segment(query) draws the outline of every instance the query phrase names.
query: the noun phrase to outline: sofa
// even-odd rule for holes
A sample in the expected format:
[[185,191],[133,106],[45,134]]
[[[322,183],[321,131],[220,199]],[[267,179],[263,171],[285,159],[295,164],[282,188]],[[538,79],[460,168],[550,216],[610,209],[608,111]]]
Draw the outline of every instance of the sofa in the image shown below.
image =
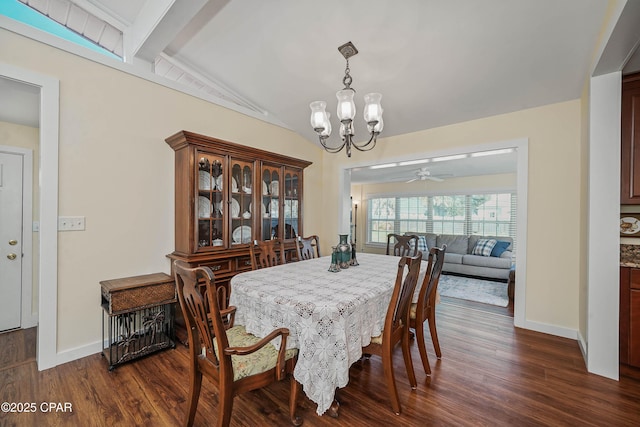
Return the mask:
[[443,268],[443,273],[451,273],[509,281],[513,260],[513,241],[510,237],[500,236],[456,235],[425,233],[414,233],[407,233],[419,236],[418,249],[422,251],[425,259],[428,255],[428,250],[435,246],[440,248],[443,244],[447,244]]

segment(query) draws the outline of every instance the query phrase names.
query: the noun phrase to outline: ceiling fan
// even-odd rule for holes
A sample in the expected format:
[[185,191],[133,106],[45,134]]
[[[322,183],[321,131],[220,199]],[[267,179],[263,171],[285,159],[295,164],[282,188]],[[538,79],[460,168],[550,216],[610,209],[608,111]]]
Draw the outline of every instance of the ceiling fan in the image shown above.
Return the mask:
[[407,181],[406,182],[406,183],[410,183],[419,180],[423,181],[425,180],[429,180],[437,182],[441,182],[445,180],[441,178],[442,177],[432,175],[428,168],[424,167],[415,171],[415,177]]

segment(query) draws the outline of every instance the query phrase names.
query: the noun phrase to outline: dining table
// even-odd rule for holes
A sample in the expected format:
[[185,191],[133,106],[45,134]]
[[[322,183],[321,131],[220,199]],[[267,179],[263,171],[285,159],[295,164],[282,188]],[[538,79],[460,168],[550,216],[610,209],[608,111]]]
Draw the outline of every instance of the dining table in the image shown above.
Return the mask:
[[[332,257],[328,256],[239,273],[232,278],[229,304],[236,307],[235,322],[244,325],[248,332],[263,338],[276,328],[288,328],[290,333],[287,342],[287,348],[298,348],[298,359],[294,372],[294,376],[310,400],[317,404],[317,415],[323,415],[334,403],[336,389],[345,387],[348,383],[350,366],[362,357],[362,348],[370,343],[372,337],[382,334],[385,317],[391,298],[398,270],[399,257],[367,253],[359,253],[357,257],[359,264],[336,272],[329,271]],[[427,261],[423,259],[414,298],[415,302],[427,268]],[[273,344],[279,346],[279,341]]]

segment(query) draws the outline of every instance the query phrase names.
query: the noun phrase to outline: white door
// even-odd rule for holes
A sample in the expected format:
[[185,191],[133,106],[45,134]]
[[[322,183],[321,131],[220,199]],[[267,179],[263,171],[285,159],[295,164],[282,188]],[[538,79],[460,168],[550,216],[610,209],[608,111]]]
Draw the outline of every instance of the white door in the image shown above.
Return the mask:
[[23,157],[19,155],[4,153],[0,153],[0,331],[17,328],[21,326],[22,237]]

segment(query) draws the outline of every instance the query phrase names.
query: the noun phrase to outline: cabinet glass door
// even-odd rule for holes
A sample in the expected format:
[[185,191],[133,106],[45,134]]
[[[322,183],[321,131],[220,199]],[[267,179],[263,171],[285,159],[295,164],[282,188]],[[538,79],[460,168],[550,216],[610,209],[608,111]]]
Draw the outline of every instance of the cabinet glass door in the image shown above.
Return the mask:
[[252,205],[253,177],[253,163],[232,158],[230,159],[231,171],[228,184],[230,192],[230,201],[229,208],[231,224],[231,245],[247,244],[251,243],[253,239],[253,218],[256,213]]
[[283,197],[284,201],[284,237],[286,239],[295,239],[299,233],[299,225],[300,207],[299,198],[300,190],[299,185],[300,181],[299,176],[299,172],[285,168],[284,183],[284,193]]
[[279,231],[280,209],[280,168],[263,165],[261,179],[262,205],[261,209],[262,214],[261,227],[261,240],[269,240],[273,238],[281,238]]
[[195,179],[198,196],[195,201],[195,212],[197,219],[197,223],[196,238],[198,251],[205,250],[210,250],[223,247],[223,231],[224,223],[223,219],[224,209],[224,196],[222,190],[219,186],[222,180],[223,172],[223,157],[212,155],[207,153],[197,152],[198,166]]

